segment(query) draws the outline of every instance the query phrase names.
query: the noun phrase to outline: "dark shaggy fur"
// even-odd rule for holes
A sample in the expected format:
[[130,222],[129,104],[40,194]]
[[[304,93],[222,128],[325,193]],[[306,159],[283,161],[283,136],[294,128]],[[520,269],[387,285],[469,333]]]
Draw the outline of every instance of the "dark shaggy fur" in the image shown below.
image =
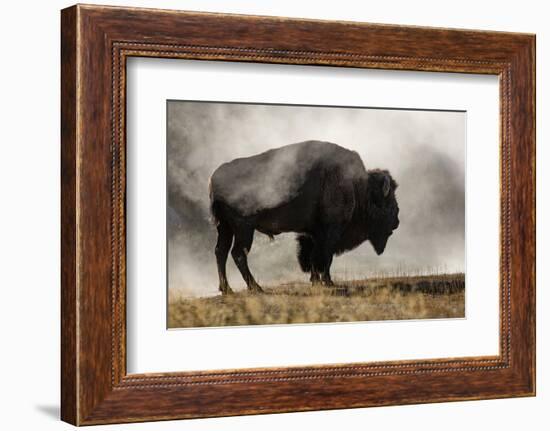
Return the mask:
[[225,273],[225,265],[229,250],[249,289],[255,291],[262,291],[248,268],[247,255],[251,248],[255,229],[271,237],[283,232],[297,232],[298,260],[302,271],[311,273],[312,282],[321,281],[328,285],[332,284],[330,270],[333,256],[355,248],[366,240],[370,241],[378,255],[384,251],[389,236],[398,226],[398,207],[395,195],[396,183],[386,170],[366,170],[358,154],[332,143],[313,141],[307,141],[270,150],[254,156],[234,160],[219,167],[211,176],[210,193],[212,214],[218,230],[218,241],[216,245],[216,256],[220,281],[220,290],[224,293],[231,292]]
[[313,241],[310,237],[303,235],[297,235],[298,251],[297,255],[299,264],[303,272],[310,272],[312,268],[311,256],[313,251],[314,246]]

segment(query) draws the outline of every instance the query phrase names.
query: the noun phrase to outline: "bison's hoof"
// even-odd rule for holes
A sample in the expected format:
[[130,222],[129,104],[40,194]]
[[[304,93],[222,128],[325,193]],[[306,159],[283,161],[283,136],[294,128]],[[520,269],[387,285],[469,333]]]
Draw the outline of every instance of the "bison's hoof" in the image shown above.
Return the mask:
[[223,286],[220,286],[219,289],[223,296],[224,295],[233,294],[233,290],[227,285]]
[[248,286],[249,291],[253,293],[264,293],[263,289],[257,284],[253,284],[253,285]]
[[313,277],[310,279],[312,286],[318,286],[322,285],[322,282],[320,278],[318,277]]
[[323,285],[326,287],[334,287],[335,285],[332,280],[323,280]]

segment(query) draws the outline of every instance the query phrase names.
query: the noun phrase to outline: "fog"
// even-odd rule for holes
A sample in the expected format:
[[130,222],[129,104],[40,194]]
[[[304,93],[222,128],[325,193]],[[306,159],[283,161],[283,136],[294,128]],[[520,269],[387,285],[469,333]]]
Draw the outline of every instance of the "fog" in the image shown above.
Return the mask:
[[[379,274],[406,274],[465,271],[465,147],[466,113],[456,112],[239,104],[177,101],[169,101],[167,110],[168,264],[169,289],[189,295],[204,296],[217,293],[218,280],[214,253],[216,230],[210,215],[208,186],[210,175],[221,164],[239,157],[247,157],[276,147],[307,140],[329,141],[358,152],[367,169],[388,169],[399,185],[396,195],[400,208],[400,226],[389,239],[385,252],[378,257],[369,242],[334,259],[332,271],[334,280],[357,278]],[[295,233],[277,235],[273,241],[257,231],[249,257],[249,267],[259,283],[268,284],[308,279],[308,275],[301,272],[296,257]],[[245,285],[230,256],[227,265],[229,284],[236,290],[243,289]],[[268,203],[276,200],[274,193],[261,193]]]

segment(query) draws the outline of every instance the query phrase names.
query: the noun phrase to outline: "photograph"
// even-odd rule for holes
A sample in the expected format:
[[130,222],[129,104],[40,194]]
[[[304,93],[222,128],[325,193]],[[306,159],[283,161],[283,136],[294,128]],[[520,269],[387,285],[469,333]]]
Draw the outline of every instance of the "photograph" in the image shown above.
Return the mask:
[[389,320],[465,318],[465,260],[466,111],[407,108],[294,105],[240,102],[168,100],[166,108],[167,222],[167,328],[185,328],[379,321]]

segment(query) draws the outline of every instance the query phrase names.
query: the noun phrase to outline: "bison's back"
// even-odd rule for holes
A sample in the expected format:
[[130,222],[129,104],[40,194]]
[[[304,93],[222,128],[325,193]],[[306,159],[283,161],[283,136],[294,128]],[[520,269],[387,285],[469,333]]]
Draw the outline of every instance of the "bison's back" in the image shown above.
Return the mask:
[[316,141],[307,141],[277,148],[249,157],[236,159],[227,163],[222,164],[213,174],[211,178],[211,200],[223,202],[243,215],[250,215],[286,204],[297,196],[305,183],[313,177],[321,177],[324,172],[337,170],[344,172],[346,176],[363,175],[365,171],[362,161],[356,153],[332,143]]

